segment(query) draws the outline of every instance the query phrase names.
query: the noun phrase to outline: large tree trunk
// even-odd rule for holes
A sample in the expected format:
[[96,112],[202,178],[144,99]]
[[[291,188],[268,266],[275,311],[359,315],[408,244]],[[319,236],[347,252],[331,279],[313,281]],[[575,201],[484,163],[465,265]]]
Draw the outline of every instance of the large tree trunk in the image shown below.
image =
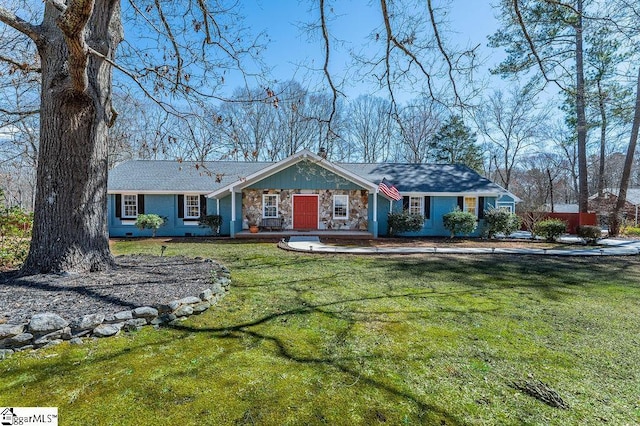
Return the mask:
[[635,108],[634,117],[631,131],[630,140],[625,159],[619,190],[618,198],[612,214],[610,220],[609,234],[612,236],[618,236],[622,219],[620,214],[626,203],[626,197],[630,179],[634,156],[636,149],[640,128],[640,67],[638,71]]
[[[23,273],[78,272],[105,270],[114,264],[109,250],[107,223],[107,174],[108,170],[107,127],[111,113],[111,65],[93,54],[89,56],[83,71],[70,54],[70,44],[56,23],[60,13],[47,2],[42,28],[44,37],[38,47],[42,65],[42,77],[40,123],[40,146],[37,175],[37,192],[34,213],[34,226],[30,251],[23,267]],[[121,36],[119,0],[97,0],[88,23],[81,33],[88,46],[111,59]],[[88,84],[84,90],[79,90],[73,79],[85,71]]]

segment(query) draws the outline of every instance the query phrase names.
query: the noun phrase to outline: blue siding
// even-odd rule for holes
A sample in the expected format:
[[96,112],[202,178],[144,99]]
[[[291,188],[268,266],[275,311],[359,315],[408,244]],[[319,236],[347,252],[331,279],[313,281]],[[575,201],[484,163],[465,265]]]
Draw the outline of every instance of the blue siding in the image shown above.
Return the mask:
[[[171,194],[145,194],[145,214],[157,214],[166,218],[165,224],[158,230],[156,235],[160,237],[167,236],[184,236],[188,235],[197,236],[211,235],[212,231],[209,227],[197,225],[185,225],[185,220],[178,218],[177,195]],[[115,195],[111,194],[108,199],[109,235],[112,237],[151,237],[153,231],[149,230],[140,230],[135,225],[123,224],[122,220],[115,217]],[[207,212],[211,213],[215,212],[215,200],[207,200]]]
[[[431,212],[430,219],[425,220],[422,230],[417,232],[411,232],[400,234],[403,236],[411,237],[426,236],[449,236],[449,231],[444,227],[443,220],[444,215],[454,210],[457,206],[457,196],[449,196],[445,197],[431,196]],[[382,237],[388,235],[388,224],[386,218],[386,211],[384,214],[380,209],[379,218],[380,222],[379,233]],[[496,201],[495,197],[485,197],[485,209],[494,206]],[[481,236],[484,220],[480,219],[477,228],[471,236]],[[393,212],[402,212],[402,201],[393,202]],[[388,201],[384,199],[379,205],[379,209],[386,208],[388,212]],[[382,214],[385,216],[383,225],[381,218]]]
[[321,190],[334,189],[353,190],[366,189],[310,161],[301,161],[285,169],[249,186],[247,189],[289,189]]

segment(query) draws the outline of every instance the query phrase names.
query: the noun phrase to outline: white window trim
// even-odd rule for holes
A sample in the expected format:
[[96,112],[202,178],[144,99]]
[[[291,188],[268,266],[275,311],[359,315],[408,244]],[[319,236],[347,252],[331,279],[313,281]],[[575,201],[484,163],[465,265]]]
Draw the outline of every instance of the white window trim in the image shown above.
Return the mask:
[[[184,219],[191,219],[191,220],[200,218],[201,207],[200,204],[200,195],[192,194],[184,194]],[[198,214],[197,216],[191,215],[188,214],[189,209],[187,199],[188,201],[188,197],[196,197],[197,201],[198,210]]]
[[[126,194],[121,194],[121,219],[137,219],[139,210],[138,201],[138,194],[135,194],[130,193]],[[127,215],[126,212],[126,207],[125,198],[127,197],[133,197],[135,201],[135,205],[136,213],[135,215]]]
[[[262,197],[262,217],[265,218],[278,218],[279,216],[279,205],[280,201],[279,198],[279,194],[263,194]],[[266,201],[267,197],[275,197],[275,215],[271,216],[267,216],[266,213]]]
[[463,211],[467,212],[468,211],[467,204],[467,198],[471,198],[475,199],[475,208],[473,213],[477,218],[478,214],[479,202],[479,197],[475,196],[463,196]]
[[[346,194],[334,194],[333,197],[333,219],[346,220],[348,220],[349,216],[349,196]],[[345,207],[345,214],[344,216],[340,216],[336,215],[336,200],[338,197],[342,198],[346,198]]]
[[496,208],[499,209],[504,209],[508,210],[509,213],[513,213],[513,204],[509,202],[497,202],[496,204]]
[[[409,201],[408,212],[412,214],[415,214],[424,216],[424,196],[414,196],[410,195],[409,197]],[[415,199],[419,199],[420,211],[416,213],[411,213],[411,208],[412,200]]]

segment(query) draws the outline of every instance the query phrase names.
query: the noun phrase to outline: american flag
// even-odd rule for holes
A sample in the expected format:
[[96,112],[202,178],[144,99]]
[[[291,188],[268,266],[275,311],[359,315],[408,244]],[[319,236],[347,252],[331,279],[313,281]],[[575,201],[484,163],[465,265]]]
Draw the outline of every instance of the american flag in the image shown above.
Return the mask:
[[397,201],[402,199],[402,197],[396,187],[392,184],[387,181],[386,178],[383,178],[378,187],[379,191],[386,195],[390,198]]

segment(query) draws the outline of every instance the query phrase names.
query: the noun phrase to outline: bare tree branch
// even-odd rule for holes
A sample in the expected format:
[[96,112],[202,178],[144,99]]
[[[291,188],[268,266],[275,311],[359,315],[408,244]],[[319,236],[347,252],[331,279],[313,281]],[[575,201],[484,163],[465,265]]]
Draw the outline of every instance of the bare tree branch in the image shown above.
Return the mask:
[[13,59],[0,54],[0,61],[8,63],[12,65],[16,68],[26,72],[41,72],[41,68],[39,67],[33,67],[30,65],[24,62],[19,62]]
[[433,9],[431,0],[427,0],[427,4],[431,22],[435,37],[437,42],[438,48],[446,62],[448,66],[448,74],[452,87],[456,101],[457,102],[461,100],[461,98],[458,92],[455,80],[453,73],[454,69],[452,62],[448,54],[444,48],[442,40],[440,36]]
[[40,27],[31,24],[25,21],[4,7],[0,6],[0,22],[2,22],[16,30],[26,35],[37,43],[39,42],[41,36],[41,32]]
[[323,71],[331,90],[332,95],[331,110],[327,123],[327,141],[333,133],[332,128],[333,119],[336,113],[336,107],[338,95],[340,93],[333,82],[329,69],[330,51],[330,42],[325,11],[325,0],[320,0],[320,7],[321,27],[324,44],[324,56]]

